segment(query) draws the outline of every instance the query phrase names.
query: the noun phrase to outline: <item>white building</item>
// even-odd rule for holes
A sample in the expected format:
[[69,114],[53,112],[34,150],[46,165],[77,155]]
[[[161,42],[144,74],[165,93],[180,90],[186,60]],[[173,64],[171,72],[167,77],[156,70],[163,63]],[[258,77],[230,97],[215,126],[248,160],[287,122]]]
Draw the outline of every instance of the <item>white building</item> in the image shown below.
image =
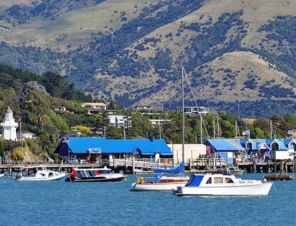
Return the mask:
[[[199,158],[200,155],[205,155],[206,153],[206,145],[202,144],[184,144],[184,159],[185,163],[187,163],[191,160],[193,160]],[[183,157],[182,148],[182,144],[168,144],[168,145],[172,151],[173,155],[174,163],[176,165],[180,164],[182,161],[182,155]]]
[[162,119],[149,119],[147,120],[151,122],[153,126],[158,125],[162,125],[170,122],[172,120]]
[[127,116],[121,115],[110,115],[108,116],[110,125],[111,125],[118,128],[123,128],[121,127],[125,128],[130,127],[128,128],[132,127],[132,123],[130,118],[129,116],[129,120],[127,120]]
[[95,102],[91,103],[83,103],[82,106],[83,107],[91,108],[100,109],[103,111],[106,110],[106,106],[108,106],[104,103],[100,103]]
[[18,123],[16,122],[15,121],[13,117],[13,113],[9,106],[5,114],[4,115],[4,121],[5,122],[1,123],[2,129],[2,139],[7,140],[15,140],[17,139],[16,130],[17,126],[18,128]]

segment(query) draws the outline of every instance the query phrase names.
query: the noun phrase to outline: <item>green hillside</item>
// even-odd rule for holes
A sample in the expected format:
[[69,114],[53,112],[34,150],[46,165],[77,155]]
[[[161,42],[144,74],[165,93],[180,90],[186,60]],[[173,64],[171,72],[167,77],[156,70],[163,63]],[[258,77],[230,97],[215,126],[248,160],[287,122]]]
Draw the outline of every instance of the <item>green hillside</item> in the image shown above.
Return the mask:
[[53,1],[39,1],[23,0],[21,1],[0,1],[0,30],[1,34],[0,53],[0,62],[41,74],[49,71],[66,77],[67,81],[74,84],[80,91],[91,94],[96,98],[108,101],[113,100],[122,106],[139,105],[163,105],[172,110],[180,106],[180,64],[184,65],[190,86],[186,85],[186,105],[200,105],[242,116],[269,116],[276,114],[295,113],[295,50],[296,2],[282,2],[274,0],[251,1],[217,0],[144,1],[128,0],[123,2],[118,0]]

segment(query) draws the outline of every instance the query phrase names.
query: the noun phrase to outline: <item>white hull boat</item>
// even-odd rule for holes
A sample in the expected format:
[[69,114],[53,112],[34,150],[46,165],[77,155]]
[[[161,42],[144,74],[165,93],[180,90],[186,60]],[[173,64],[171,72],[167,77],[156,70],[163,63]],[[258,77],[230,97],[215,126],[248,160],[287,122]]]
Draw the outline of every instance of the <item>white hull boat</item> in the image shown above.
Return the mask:
[[[153,181],[145,181],[143,177],[139,177],[132,185],[130,190],[133,191],[171,191],[179,186],[185,186],[190,178],[188,176],[184,176],[184,171],[185,165],[183,161],[178,167],[171,169],[154,169],[155,176]],[[175,176],[165,176],[161,175],[164,173],[171,174],[178,174]]]
[[189,177],[187,176],[178,176],[174,177],[170,176],[171,177],[166,176],[162,176],[160,180],[158,182],[150,181],[145,181],[143,177],[139,177],[136,182],[133,183],[130,190],[133,191],[172,191],[173,189],[177,189],[178,186],[185,186],[187,183],[189,179]]
[[4,172],[3,174],[0,174],[0,178],[4,176],[5,176]]
[[240,176],[244,174],[244,170],[238,169],[229,169],[229,170],[231,174],[236,176]]
[[243,175],[243,174],[245,170],[241,169],[240,170],[237,166],[231,165],[227,167],[229,168],[228,169],[232,175],[239,176]]
[[199,174],[194,174],[196,175],[191,175],[190,179],[185,186],[179,186],[175,191],[174,189],[174,194],[178,196],[192,195],[205,196],[267,196],[273,183],[259,180],[244,180],[237,178],[233,175],[215,174],[205,174],[207,175]]
[[65,177],[66,175],[65,173],[55,172],[57,171],[45,170],[40,170],[42,171],[37,171],[34,176],[24,176],[19,174],[17,177],[17,180],[20,181],[52,181],[59,180]]

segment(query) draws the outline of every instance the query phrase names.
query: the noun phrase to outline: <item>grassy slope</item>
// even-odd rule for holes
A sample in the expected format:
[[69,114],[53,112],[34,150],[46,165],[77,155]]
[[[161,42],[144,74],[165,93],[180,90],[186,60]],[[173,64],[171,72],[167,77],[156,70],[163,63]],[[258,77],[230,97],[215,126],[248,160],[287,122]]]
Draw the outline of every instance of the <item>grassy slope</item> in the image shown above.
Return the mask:
[[[121,12],[126,12],[128,21],[137,16],[141,12],[142,8],[148,5],[146,1],[128,0],[130,1],[110,0],[95,6],[81,8],[67,13],[62,13],[54,20],[41,20],[38,18],[32,21],[28,24],[26,24],[13,28],[9,31],[3,34],[3,39],[10,44],[23,44],[45,48],[49,47],[53,49],[65,50],[65,48],[69,43],[75,48],[81,45],[86,45],[90,39],[91,34],[101,32],[103,33],[110,32],[110,28],[117,29],[122,25],[121,18]],[[66,34],[67,35],[62,42],[57,43],[56,40]],[[29,5],[30,0],[22,0]],[[157,0],[151,0],[149,4],[153,4]]]
[[[265,61],[255,54],[248,52],[235,52],[226,54],[207,64],[212,70],[211,79],[221,81],[220,85],[216,89],[211,88],[211,83],[207,84],[203,84],[197,89],[193,90],[193,94],[197,97],[203,99],[210,99],[217,102],[221,101],[250,100],[258,100],[258,90],[252,90],[248,89],[242,90],[243,83],[249,79],[248,73],[252,72],[253,75],[259,75],[258,86],[262,85],[267,81],[275,79],[276,83],[280,84],[286,88],[291,88],[296,91],[289,83],[284,82],[288,77],[274,68],[270,68],[267,61]],[[211,17],[214,23],[224,12],[234,12],[243,9],[244,11],[243,20],[249,23],[247,27],[248,33],[240,46],[252,48],[254,46],[258,47],[258,43],[264,38],[263,34],[257,33],[258,28],[278,15],[291,15],[295,17],[296,13],[294,9],[296,6],[296,2],[284,3],[273,0],[265,0],[260,2],[253,0],[249,1],[217,0],[211,0],[206,2],[202,8],[191,14],[186,16],[179,20],[158,29],[149,35],[151,37],[156,37],[160,34],[176,33],[181,23],[189,24],[196,21],[205,22]],[[169,38],[165,39],[162,35],[162,42],[154,48],[150,46],[148,51],[138,53],[143,57],[154,56],[157,48],[164,49],[168,47],[174,53],[175,59],[182,53],[186,45],[191,42],[188,40],[193,36],[192,32],[188,32],[178,37],[174,37],[172,42]],[[179,86],[169,81],[166,86],[160,92],[141,100],[141,103],[156,103],[159,101],[169,101],[174,97],[180,95]],[[227,83],[230,82],[221,80],[226,75],[221,71],[217,72],[219,68],[230,68],[234,71],[240,71],[239,75],[235,78],[236,86],[231,88]],[[138,79],[137,84],[144,89],[145,84],[155,85],[155,81],[161,78],[156,74],[151,74],[149,79]],[[123,79],[119,78],[112,82],[112,84],[121,84]],[[202,78],[207,80],[209,75],[205,73]],[[194,74],[188,76],[195,80]],[[198,20],[202,15],[204,16],[202,20]],[[288,79],[295,83],[293,78]],[[240,70],[244,67],[244,71]],[[127,77],[124,82],[127,82]]]

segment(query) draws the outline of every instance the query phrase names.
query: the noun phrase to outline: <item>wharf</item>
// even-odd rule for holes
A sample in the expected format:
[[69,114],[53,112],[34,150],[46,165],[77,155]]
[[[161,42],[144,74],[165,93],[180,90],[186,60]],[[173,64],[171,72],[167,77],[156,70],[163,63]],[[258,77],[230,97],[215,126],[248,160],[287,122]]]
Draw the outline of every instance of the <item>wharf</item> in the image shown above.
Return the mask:
[[[131,160],[118,159],[114,159],[111,161],[104,161],[101,163],[79,164],[66,164],[68,163],[60,164],[48,164],[44,163],[36,164],[30,163],[32,164],[0,164],[0,173],[5,173],[6,171],[10,175],[15,172],[19,172],[23,167],[35,167],[41,165],[49,169],[57,171],[70,172],[73,167],[86,168],[100,168],[105,166],[112,169],[115,173],[122,172],[128,174],[146,174],[153,173],[153,168],[174,168],[176,164],[164,163],[147,161]],[[289,162],[272,162],[268,161],[266,162],[234,162],[234,165],[248,173],[265,173],[269,174],[273,173],[276,174],[281,172],[290,173],[296,173],[295,161]],[[190,174],[197,173],[213,173],[221,172],[226,163],[218,160],[212,159],[204,160],[206,159],[199,159],[196,161],[191,161],[192,159],[186,163],[185,171]]]
[[236,165],[241,169],[245,169],[247,173],[268,173],[268,174],[272,172],[275,173],[283,172],[288,173],[294,173],[296,172],[296,168],[295,165],[296,165],[295,161],[289,162],[284,161],[276,162],[266,161],[268,162],[238,162]]

